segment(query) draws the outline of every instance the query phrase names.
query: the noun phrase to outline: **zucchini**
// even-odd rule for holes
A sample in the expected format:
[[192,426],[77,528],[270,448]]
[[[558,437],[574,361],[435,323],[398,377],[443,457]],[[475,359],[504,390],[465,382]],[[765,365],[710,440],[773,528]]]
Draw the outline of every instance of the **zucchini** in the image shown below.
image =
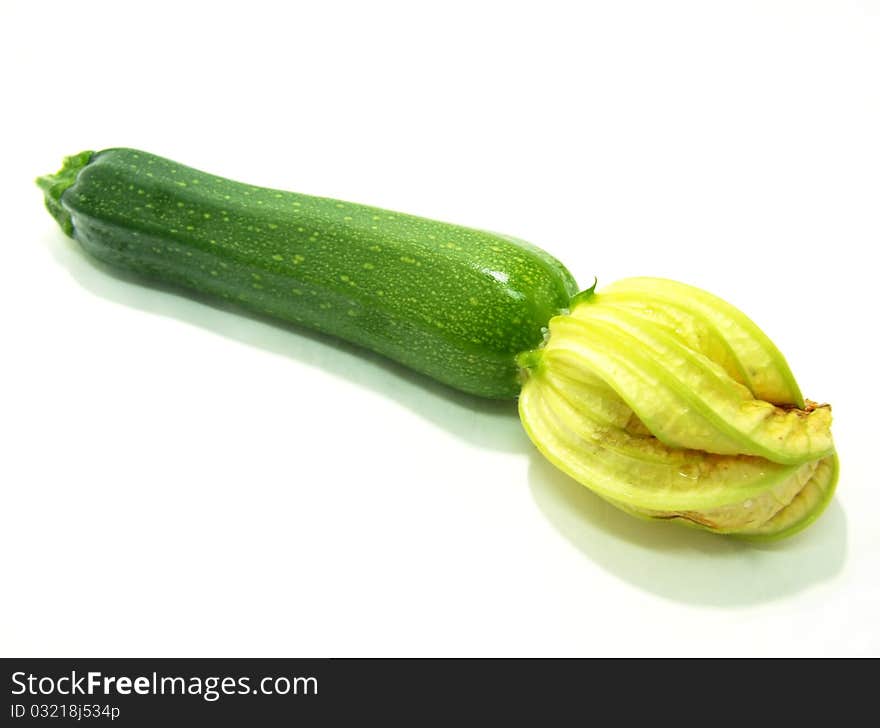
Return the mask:
[[142,151],[118,148],[69,156],[59,173],[39,178],[48,208],[64,230],[93,255],[111,266],[208,296],[231,301],[248,310],[329,334],[380,353],[459,390],[488,398],[513,398],[520,392],[516,355],[537,346],[550,319],[565,309],[577,288],[573,277],[560,262],[542,250],[511,237],[357,204],[247,185],[203,172]]
[[699,289],[663,279],[635,278],[578,293],[574,279],[561,263],[538,248],[511,237],[346,202],[244,185],[129,148],[69,156],[60,172],[39,179],[48,208],[64,230],[94,256],[115,267],[320,331],[370,349],[460,390],[488,398],[519,398],[519,414],[533,444],[555,465],[622,510],[636,516],[759,540],[787,537],[812,523],[831,501],[839,472],[831,430],[831,407],[805,400],[782,354],[752,321],[731,305]]

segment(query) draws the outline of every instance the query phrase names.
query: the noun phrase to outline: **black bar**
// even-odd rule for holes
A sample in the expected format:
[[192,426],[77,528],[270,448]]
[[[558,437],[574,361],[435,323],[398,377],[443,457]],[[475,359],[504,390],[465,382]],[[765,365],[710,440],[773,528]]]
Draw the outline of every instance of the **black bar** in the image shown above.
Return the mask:
[[587,701],[601,667],[586,661],[452,660],[261,659],[63,659],[0,658],[7,699],[0,724],[12,726],[40,723],[126,726],[211,725],[216,722],[246,725],[332,724],[344,718],[410,718],[416,725],[439,715],[464,717],[463,706],[468,706],[467,717],[498,715],[506,708],[538,700],[545,706],[544,717],[564,716],[572,698]]

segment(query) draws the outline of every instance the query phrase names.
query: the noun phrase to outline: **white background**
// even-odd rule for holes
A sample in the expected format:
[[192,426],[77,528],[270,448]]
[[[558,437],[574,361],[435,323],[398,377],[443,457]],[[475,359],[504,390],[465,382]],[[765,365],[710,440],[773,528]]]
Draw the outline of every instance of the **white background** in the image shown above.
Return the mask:
[[[2,254],[2,455],[0,459],[0,653],[8,656],[862,655],[880,655],[880,484],[878,480],[876,254],[880,233],[880,6],[871,2],[461,3],[2,3],[0,65],[3,69]],[[758,321],[786,354],[808,397],[833,403],[843,470],[837,498],[820,522],[790,542],[761,547],[626,518],[542,461],[521,430],[513,403],[493,404],[457,395],[370,355],[115,278],[86,258],[45,213],[33,177],[57,169],[64,154],[113,146],[138,147],[243,181],[367,203],[508,233],[533,241],[560,257],[585,285],[632,275],[672,276],[723,295]]]

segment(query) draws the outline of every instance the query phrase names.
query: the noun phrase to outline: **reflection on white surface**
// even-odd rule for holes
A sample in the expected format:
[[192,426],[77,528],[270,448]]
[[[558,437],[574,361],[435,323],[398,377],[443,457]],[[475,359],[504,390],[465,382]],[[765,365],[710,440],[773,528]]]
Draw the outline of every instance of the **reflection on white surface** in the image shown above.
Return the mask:
[[847,549],[847,529],[844,511],[836,498],[816,523],[792,538],[769,544],[755,544],[686,528],[672,523],[655,523],[633,518],[615,508],[563,473],[535,452],[529,465],[529,483],[536,503],[553,526],[574,546],[588,558],[615,576],[643,590],[677,602],[727,607],[764,603],[785,597],[831,579],[843,569]]
[[514,401],[487,400],[460,392],[417,373],[378,354],[309,329],[281,323],[230,307],[222,301],[202,299],[163,285],[154,285],[130,274],[122,273],[89,256],[73,241],[63,236],[60,231],[48,229],[46,245],[56,259],[80,285],[97,296],[147,312],[173,318],[247,345],[290,358],[371,390],[378,391],[448,431],[479,446],[494,450],[521,452],[524,440]]

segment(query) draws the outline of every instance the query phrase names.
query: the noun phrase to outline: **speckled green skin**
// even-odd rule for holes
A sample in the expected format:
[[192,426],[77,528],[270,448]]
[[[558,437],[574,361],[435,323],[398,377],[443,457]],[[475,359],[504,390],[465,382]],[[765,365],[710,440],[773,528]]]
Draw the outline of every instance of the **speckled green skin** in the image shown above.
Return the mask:
[[538,345],[550,318],[566,307],[577,286],[569,272],[553,257],[533,246],[505,236],[361,205],[246,185],[201,172],[160,157],[130,149],[112,149],[70,157],[61,172],[40,179],[49,209],[64,229],[89,252],[112,266],[208,295],[236,302],[246,309],[324,332],[370,349],[465,392],[492,398],[514,398],[520,389],[515,356]]

